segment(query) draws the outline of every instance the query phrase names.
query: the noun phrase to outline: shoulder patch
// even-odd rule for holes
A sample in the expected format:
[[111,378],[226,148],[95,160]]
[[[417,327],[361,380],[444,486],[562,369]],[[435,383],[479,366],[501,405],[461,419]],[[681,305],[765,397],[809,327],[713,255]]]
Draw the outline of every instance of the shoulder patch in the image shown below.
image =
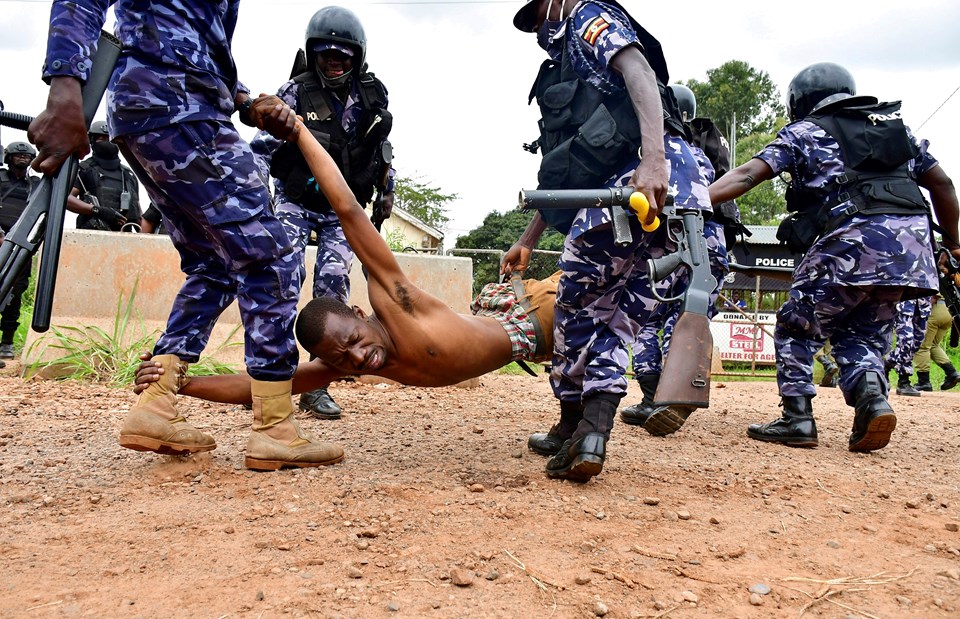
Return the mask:
[[589,45],[594,46],[600,34],[611,25],[601,15],[591,20],[582,33],[582,37]]

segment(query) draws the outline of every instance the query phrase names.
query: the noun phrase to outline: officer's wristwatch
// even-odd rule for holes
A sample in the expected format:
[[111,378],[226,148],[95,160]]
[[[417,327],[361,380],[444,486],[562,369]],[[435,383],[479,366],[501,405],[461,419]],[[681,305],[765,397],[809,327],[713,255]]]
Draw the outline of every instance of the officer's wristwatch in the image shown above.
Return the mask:
[[256,127],[256,124],[250,119],[250,110],[254,101],[253,97],[249,97],[241,103],[237,108],[238,116],[240,121],[247,126]]
[[100,212],[100,207],[96,205],[95,205],[91,207],[91,211],[92,215],[96,217],[99,216]]

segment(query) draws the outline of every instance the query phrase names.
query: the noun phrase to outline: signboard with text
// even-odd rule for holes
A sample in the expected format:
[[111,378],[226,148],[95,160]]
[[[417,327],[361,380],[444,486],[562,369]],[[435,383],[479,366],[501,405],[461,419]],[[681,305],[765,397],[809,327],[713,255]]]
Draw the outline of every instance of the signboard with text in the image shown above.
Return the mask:
[[766,332],[773,333],[775,321],[775,313],[763,312],[757,315],[757,320],[767,332],[757,326],[741,314],[734,312],[721,312],[712,319],[710,327],[715,347],[719,350],[720,360],[749,363],[755,359],[758,364],[775,364],[775,354],[773,338]]

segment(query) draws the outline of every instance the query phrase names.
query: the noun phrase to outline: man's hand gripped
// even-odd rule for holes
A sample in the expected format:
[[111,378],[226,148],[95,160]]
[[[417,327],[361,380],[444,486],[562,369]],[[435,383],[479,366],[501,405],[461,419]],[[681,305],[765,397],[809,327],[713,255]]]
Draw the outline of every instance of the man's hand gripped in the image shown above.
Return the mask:
[[266,131],[278,139],[296,142],[299,132],[300,125],[297,121],[297,117],[294,111],[279,97],[262,93],[252,104],[249,110],[249,118],[258,128]]

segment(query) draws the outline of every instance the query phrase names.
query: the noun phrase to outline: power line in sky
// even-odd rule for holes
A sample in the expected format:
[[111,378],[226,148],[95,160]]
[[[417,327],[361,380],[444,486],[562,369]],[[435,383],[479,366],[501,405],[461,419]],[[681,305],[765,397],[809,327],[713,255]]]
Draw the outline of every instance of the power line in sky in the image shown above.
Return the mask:
[[960,84],[928,117],[923,123],[916,128],[918,133],[926,123],[933,118],[933,116],[941,110],[944,106],[960,89]]

